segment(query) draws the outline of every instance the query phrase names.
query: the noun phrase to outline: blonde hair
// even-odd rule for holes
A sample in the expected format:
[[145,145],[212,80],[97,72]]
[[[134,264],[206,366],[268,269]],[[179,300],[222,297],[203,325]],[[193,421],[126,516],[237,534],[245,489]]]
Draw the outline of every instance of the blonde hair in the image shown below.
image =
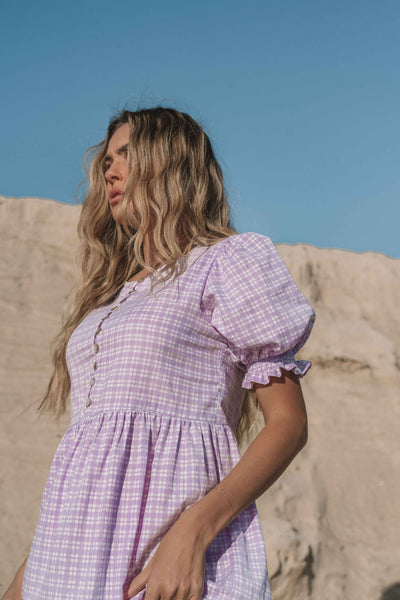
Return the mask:
[[[78,277],[63,315],[61,330],[53,343],[53,372],[46,392],[38,408],[39,414],[50,410],[57,420],[65,411],[70,389],[70,379],[66,361],[66,347],[71,334],[77,326],[92,310],[111,299],[125,282],[144,268],[153,273],[156,267],[146,263],[143,251],[143,245],[146,234],[151,231],[157,264],[165,264],[164,275],[159,281],[164,281],[172,276],[178,260],[196,246],[209,246],[237,232],[231,224],[230,212],[223,183],[222,171],[215,157],[209,138],[197,122],[188,115],[170,108],[154,107],[133,112],[124,110],[111,120],[104,140],[86,151],[84,159],[90,158],[90,168],[85,170],[89,186],[82,208],[78,225],[80,244],[77,251]],[[117,223],[111,213],[104,174],[106,153],[110,139],[119,127],[127,123],[131,126],[128,148],[129,173],[121,206],[122,224]],[[236,430],[238,442],[250,426],[251,416],[251,401],[248,393],[243,403],[242,412]],[[136,229],[128,221],[129,209],[134,196]]]

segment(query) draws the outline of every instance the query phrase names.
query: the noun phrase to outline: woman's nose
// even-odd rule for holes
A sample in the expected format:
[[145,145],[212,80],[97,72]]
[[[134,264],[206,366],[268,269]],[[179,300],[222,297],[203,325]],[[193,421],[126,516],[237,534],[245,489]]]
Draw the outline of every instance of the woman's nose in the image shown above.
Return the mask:
[[122,173],[120,167],[119,169],[117,163],[113,163],[113,164],[109,166],[105,173],[105,177],[106,181],[111,182],[111,181],[120,180],[122,177]]

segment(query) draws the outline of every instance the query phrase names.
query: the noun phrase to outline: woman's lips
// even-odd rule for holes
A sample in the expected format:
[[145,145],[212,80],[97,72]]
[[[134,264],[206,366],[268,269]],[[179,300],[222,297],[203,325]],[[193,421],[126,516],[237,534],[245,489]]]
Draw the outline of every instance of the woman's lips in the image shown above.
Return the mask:
[[121,193],[116,195],[111,198],[110,199],[110,205],[116,204],[117,203],[123,198],[123,194]]

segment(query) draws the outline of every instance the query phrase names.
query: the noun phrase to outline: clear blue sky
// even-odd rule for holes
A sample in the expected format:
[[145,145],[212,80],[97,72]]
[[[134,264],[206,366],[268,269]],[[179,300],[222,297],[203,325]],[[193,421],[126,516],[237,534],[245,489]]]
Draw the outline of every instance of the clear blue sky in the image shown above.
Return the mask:
[[131,108],[160,102],[188,112],[202,123],[210,136],[223,168],[237,229],[268,234],[275,243],[307,243],[322,247],[336,247],[360,251],[373,250],[400,258],[400,23],[400,1],[364,0],[188,1],[81,0],[29,2],[17,0],[2,7],[1,45],[1,119],[0,194],[8,196],[35,196],[73,203],[75,189],[83,177],[81,162],[85,148],[102,140],[111,114],[128,103]]

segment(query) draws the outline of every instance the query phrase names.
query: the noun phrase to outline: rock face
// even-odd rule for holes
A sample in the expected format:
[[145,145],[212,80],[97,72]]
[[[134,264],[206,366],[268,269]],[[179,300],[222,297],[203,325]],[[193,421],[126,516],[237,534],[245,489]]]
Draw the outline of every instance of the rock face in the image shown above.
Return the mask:
[[[301,245],[279,245],[279,249],[295,280],[317,311],[317,323],[301,357],[312,360],[313,366],[302,383],[309,416],[309,441],[284,474],[257,502],[265,540],[274,600],[394,600],[400,598],[399,456],[400,404],[400,261],[374,253],[358,254],[341,250],[327,250]],[[41,496],[54,452],[68,424],[68,413],[57,425],[48,417],[37,418],[35,408],[46,388],[51,368],[50,343],[60,328],[62,308],[75,276],[74,255],[77,240],[76,227],[80,208],[46,200],[27,198],[5,198],[0,196],[0,306],[2,318],[0,355],[1,385],[0,447],[1,451],[0,535],[0,595],[6,589],[16,569],[28,552],[38,517]],[[242,453],[263,424],[260,412],[248,440],[241,445]]]

